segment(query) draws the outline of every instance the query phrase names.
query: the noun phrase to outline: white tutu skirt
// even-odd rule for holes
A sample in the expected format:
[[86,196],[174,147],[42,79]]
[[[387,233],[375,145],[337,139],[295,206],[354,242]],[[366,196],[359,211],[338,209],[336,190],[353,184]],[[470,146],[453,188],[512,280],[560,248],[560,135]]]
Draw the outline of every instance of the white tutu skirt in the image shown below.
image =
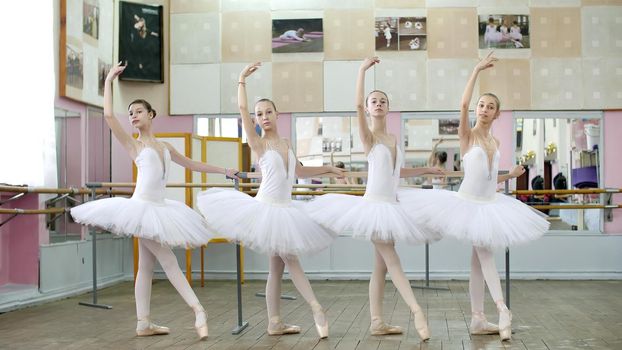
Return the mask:
[[489,201],[481,201],[464,197],[456,192],[444,190],[421,190],[411,192],[401,199],[404,203],[418,212],[417,223],[425,225],[431,230],[439,231],[445,236],[450,236],[471,242],[473,245],[493,248],[510,246],[531,241],[539,238],[548,230],[549,224],[545,215],[531,208],[518,200],[504,194],[496,193],[494,199]]
[[[411,244],[418,244],[439,240],[441,236],[424,225],[417,224],[416,220],[417,214],[409,210],[400,199],[397,203],[344,194],[326,194],[318,197],[308,203],[306,209],[310,216],[321,225],[340,234],[351,234],[352,237],[371,241],[394,242],[405,242]],[[401,198],[402,194],[410,190],[398,190],[397,199]]]
[[155,202],[134,198],[106,198],[85,203],[71,209],[71,214],[74,220],[79,223],[98,227],[118,235],[131,236],[150,239],[165,245],[189,248],[200,246],[207,243],[214,235],[200,214],[196,212],[181,202],[166,199],[162,202]]
[[318,252],[328,247],[332,242],[336,235],[315,223],[302,209],[306,204],[296,201],[284,203],[272,203],[254,198],[245,193],[229,189],[223,189],[213,188],[198,194],[197,201],[197,206],[211,227],[215,229],[219,235],[241,243],[250,248],[261,253],[280,255],[300,255]]

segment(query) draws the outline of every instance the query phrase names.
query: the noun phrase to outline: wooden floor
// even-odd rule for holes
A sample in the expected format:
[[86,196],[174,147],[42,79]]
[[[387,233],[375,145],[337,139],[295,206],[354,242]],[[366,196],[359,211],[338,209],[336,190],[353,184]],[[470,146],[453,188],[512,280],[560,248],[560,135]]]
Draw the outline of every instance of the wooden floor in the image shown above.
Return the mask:
[[[302,334],[277,337],[266,335],[266,316],[264,300],[253,295],[264,288],[263,281],[248,281],[243,287],[244,316],[250,325],[241,335],[231,335],[237,316],[235,283],[230,281],[210,281],[205,288],[194,287],[209,314],[209,340],[198,343],[193,326],[194,315],[167,281],[158,281],[153,284],[152,317],[157,323],[171,327],[171,335],[141,338],[135,337],[135,311],[132,283],[128,282],[99,291],[99,301],[113,306],[112,310],[97,309],[78,305],[78,301],[89,301],[90,295],[67,299],[0,315],[0,349],[478,349],[622,349],[622,281],[514,281],[512,285],[511,306],[514,316],[513,324],[515,332],[512,341],[501,343],[496,336],[470,336],[468,332],[470,309],[466,281],[438,281],[433,285],[449,287],[449,291],[414,290],[419,302],[427,313],[432,334],[431,340],[420,344],[407,308],[391,283],[387,283],[384,303],[386,320],[406,328],[405,334],[385,337],[370,336],[368,330],[370,320],[366,281],[311,281],[318,298],[328,312],[331,336],[321,341],[317,339],[310,310],[300,297],[296,300],[282,300],[282,315],[286,321],[302,326]],[[496,322],[494,307],[488,296],[486,308],[489,320]],[[284,294],[297,295],[290,281],[285,281],[283,288]]]

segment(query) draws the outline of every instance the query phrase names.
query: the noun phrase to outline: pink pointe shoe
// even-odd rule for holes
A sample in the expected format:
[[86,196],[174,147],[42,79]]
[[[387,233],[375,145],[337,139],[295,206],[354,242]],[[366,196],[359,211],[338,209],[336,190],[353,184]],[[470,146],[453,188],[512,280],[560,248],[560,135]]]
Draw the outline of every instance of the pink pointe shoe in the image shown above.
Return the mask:
[[470,334],[475,335],[484,335],[499,334],[499,326],[488,322],[483,312],[473,312],[472,315],[471,323],[469,328]]
[[372,319],[370,329],[370,334],[376,336],[390,335],[401,334],[403,333],[403,329],[401,327],[388,324],[383,321],[381,317],[374,316]]
[[167,327],[157,325],[151,322],[149,318],[138,319],[136,331],[137,336],[141,337],[146,336],[161,335],[165,335],[170,333],[170,329]]
[[195,312],[195,328],[199,337],[199,340],[204,340],[208,338],[207,315],[203,307],[199,304],[193,307],[193,309]]
[[328,337],[328,322],[325,315],[325,312],[317,301],[311,302],[311,304],[316,330],[320,339],[324,339]]
[[267,331],[268,335],[273,336],[289,334],[295,334],[300,333],[301,329],[298,325],[291,325],[283,323],[279,316],[272,316],[270,319]]
[[418,304],[417,307],[411,310],[414,316],[415,329],[416,329],[422,341],[426,341],[430,338],[430,334],[426,318],[422,310]]

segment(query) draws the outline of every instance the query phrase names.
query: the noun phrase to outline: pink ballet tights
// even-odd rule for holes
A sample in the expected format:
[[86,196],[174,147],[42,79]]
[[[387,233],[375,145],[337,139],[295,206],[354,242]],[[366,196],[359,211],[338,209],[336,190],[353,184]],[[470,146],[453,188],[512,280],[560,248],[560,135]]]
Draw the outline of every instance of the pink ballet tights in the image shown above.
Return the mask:
[[472,313],[484,313],[484,306],[485,284],[487,285],[493,299],[497,305],[504,303],[499,274],[496,267],[493,251],[485,247],[474,247],[472,251],[471,266],[471,270],[469,286]]
[[178,262],[170,247],[162,245],[152,240],[142,238],[138,240],[139,248],[139,264],[135,285],[136,312],[138,320],[148,319],[150,314],[150,303],[152,280],[156,258],[160,264],[170,282],[182,297],[187,304],[193,308],[200,304],[198,299],[192,289],[179,267]]
[[[298,291],[309,305],[318,305],[316,297],[297,257],[292,255],[270,256],[269,265],[269,273],[266,285],[266,300],[268,316],[268,320],[280,319],[280,303],[282,280],[285,266],[287,267],[291,280]],[[325,324],[323,313],[319,314],[314,313],[314,318],[323,318],[314,320],[319,324]]]

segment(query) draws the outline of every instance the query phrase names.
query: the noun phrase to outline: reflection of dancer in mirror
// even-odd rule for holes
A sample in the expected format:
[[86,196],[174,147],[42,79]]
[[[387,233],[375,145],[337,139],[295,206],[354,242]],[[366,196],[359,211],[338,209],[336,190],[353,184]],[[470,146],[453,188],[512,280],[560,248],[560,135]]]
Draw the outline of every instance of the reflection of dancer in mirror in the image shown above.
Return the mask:
[[[330,159],[330,163],[331,165],[344,170],[345,172],[345,164],[341,161],[334,162],[334,156],[335,150],[331,151]],[[342,177],[344,178],[335,178],[334,181],[335,184],[353,184],[352,180],[351,179],[347,177]]]
[[299,28],[296,30],[289,30],[283,33],[279,38],[283,40],[292,39],[299,41],[311,41],[309,38],[305,37],[305,33],[304,28]]
[[[434,167],[439,169],[444,172],[446,169],[447,153],[444,151],[438,151],[437,148],[445,139],[441,138],[433,145],[428,161],[427,166],[430,167]],[[426,180],[426,184],[432,184],[433,188],[438,189],[442,188],[444,180],[444,177],[435,177],[430,180]]]
[[255,130],[255,125],[249,113],[247,105],[246,79],[260,67],[261,63],[257,62],[246,66],[239,75],[238,86],[238,103],[242,122],[251,150],[257,154],[262,177],[258,192],[254,198],[242,192],[222,189],[211,189],[200,194],[198,198],[198,206],[209,224],[222,234],[233,240],[243,242],[245,246],[269,255],[269,273],[266,285],[266,302],[269,321],[267,331],[269,335],[281,335],[301,332],[300,326],[286,324],[281,320],[280,307],[281,288],[283,272],[286,266],[296,288],[311,308],[317,332],[320,338],[328,338],[328,322],[324,312],[315,295],[298,259],[298,255],[320,251],[329,246],[335,235],[316,224],[302,209],[305,204],[290,200],[295,176],[308,178],[325,174],[342,175],[344,170],[329,166],[311,167],[303,166],[296,158],[289,141],[280,137],[277,128],[278,111],[273,101],[266,99],[258,100],[255,105],[255,121],[263,131],[263,136],[259,136]]
[[[309,204],[309,212],[316,221],[336,232],[342,233],[349,232],[355,237],[370,241],[374,245],[375,257],[374,267],[369,286],[369,293],[371,320],[370,331],[372,335],[402,334],[402,328],[385,323],[383,319],[383,302],[385,287],[385,279],[388,271],[396,288],[414,316],[415,328],[422,340],[427,340],[430,336],[425,315],[414,295],[410,284],[403,271],[399,257],[395,249],[395,241],[417,244],[438,239],[437,235],[422,230],[414,224],[416,213],[404,205],[401,200],[411,189],[398,189],[400,177],[413,177],[428,173],[443,174],[438,169],[428,168],[404,168],[404,155],[399,146],[396,136],[387,132],[387,115],[389,111],[389,99],[383,91],[374,90],[365,99],[364,92],[364,84],[366,71],[380,62],[376,56],[365,60],[360,66],[356,88],[356,106],[360,137],[368,160],[368,176],[366,189],[363,197],[341,194],[326,194],[318,197]],[[367,116],[372,120],[368,126]]]
[[[475,113],[477,118],[475,126],[471,129],[469,121],[469,108],[475,84],[480,72],[493,66],[497,60],[491,53],[477,64],[466,86],[462,97],[459,129],[460,149],[463,156],[465,174],[458,192],[439,190],[419,191],[419,206],[414,208],[420,215],[421,222],[429,225],[430,229],[442,231],[443,235],[465,240],[472,244],[471,272],[469,286],[472,314],[470,334],[500,334],[501,340],[509,340],[511,336],[511,313],[505,304],[494,256],[493,249],[531,241],[540,237],[548,230],[549,222],[533,209],[516,199],[497,192],[497,184],[519,176],[524,173],[523,167],[519,165],[512,168],[508,174],[500,175],[498,171],[500,155],[499,150],[499,141],[491,134],[492,124],[500,117],[500,101],[493,93],[486,93],[479,97]],[[496,305],[499,316],[499,326],[487,322],[484,312],[484,301],[486,284]]]
[[220,173],[230,177],[235,177],[236,171],[212,166],[191,160],[178,152],[169,143],[158,141],[153,133],[152,123],[157,113],[146,100],[136,100],[129,104],[129,123],[138,130],[139,137],[135,139],[127,133],[113,114],[112,93],[112,83],[127,67],[116,64],[107,75],[104,88],[104,117],[113,134],[134,161],[138,170],[135,191],[130,199],[117,197],[91,201],[71,209],[71,214],[76,222],[99,227],[116,234],[137,237],[139,254],[138,269],[135,285],[135,296],[137,317],[138,321],[136,330],[137,336],[146,336],[169,333],[169,328],[151,323],[150,312],[151,287],[154,267],[157,260],[165,272],[168,279],[185,301],[195,311],[195,328],[201,340],[208,337],[207,315],[178,265],[177,259],[169,246],[197,247],[207,243],[216,233],[209,230],[204,219],[193,210],[182,203],[164,198],[166,184],[169,173],[171,160],[188,169],[206,173]]

